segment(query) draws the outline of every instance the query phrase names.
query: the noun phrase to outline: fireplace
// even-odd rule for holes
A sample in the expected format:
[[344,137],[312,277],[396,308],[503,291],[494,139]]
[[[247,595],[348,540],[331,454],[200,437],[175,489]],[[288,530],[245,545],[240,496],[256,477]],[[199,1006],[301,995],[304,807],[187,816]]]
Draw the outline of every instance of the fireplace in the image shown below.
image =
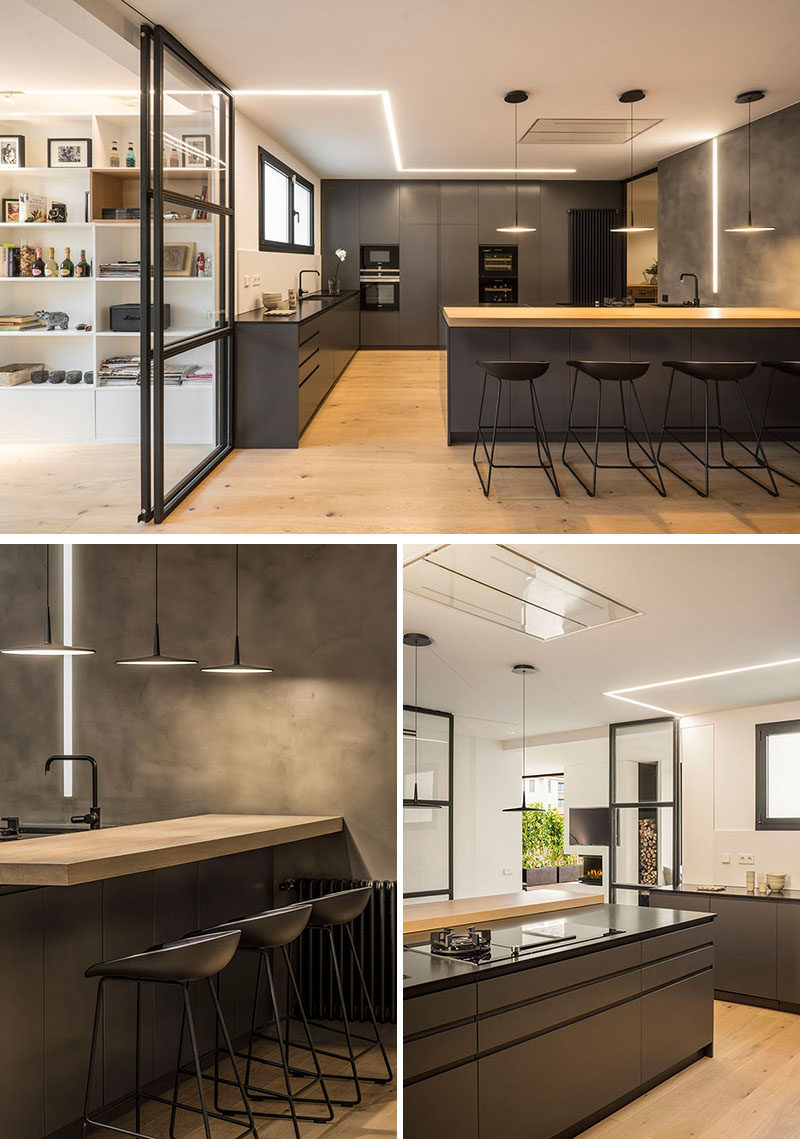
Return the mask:
[[589,885],[603,885],[603,857],[599,854],[584,854],[579,856],[579,882]]

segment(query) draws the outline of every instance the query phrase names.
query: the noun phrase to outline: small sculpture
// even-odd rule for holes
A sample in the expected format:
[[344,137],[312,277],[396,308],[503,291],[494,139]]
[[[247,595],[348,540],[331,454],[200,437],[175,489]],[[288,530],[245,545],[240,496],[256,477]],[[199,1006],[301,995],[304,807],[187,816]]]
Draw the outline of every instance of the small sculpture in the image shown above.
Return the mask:
[[49,384],[60,384],[64,382],[65,378],[65,371],[60,369],[58,369],[49,371],[48,380]]
[[34,315],[44,323],[48,331],[57,329],[60,330],[67,330],[69,326],[69,315],[63,312],[50,312],[43,310],[37,310]]
[[66,371],[65,381],[69,385],[79,384],[82,379],[82,371],[77,369],[75,370],[70,370]]

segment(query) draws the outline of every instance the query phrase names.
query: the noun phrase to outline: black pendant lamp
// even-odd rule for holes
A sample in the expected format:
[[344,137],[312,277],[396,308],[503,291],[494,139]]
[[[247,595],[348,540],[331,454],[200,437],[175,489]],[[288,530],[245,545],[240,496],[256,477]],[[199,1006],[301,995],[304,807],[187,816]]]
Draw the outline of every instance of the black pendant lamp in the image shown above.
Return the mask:
[[159,549],[158,544],[154,544],[154,636],[153,651],[151,655],[134,658],[121,659],[114,662],[118,665],[159,666],[196,665],[199,661],[189,658],[168,656],[161,653],[159,625],[159,569],[158,565],[159,557]]
[[226,665],[202,667],[201,672],[208,673],[241,675],[256,674],[268,674],[273,672],[273,668],[245,664],[241,662],[240,656],[239,633],[239,548],[238,543],[235,547],[235,578],[234,611],[234,653],[232,662]]
[[429,647],[432,643],[432,638],[426,634],[416,633],[411,633],[403,635],[403,645],[414,648],[414,724],[413,732],[414,744],[414,784],[413,797],[409,799],[403,798],[403,808],[415,808],[428,810],[435,809],[441,809],[441,804],[431,801],[420,800],[418,792],[418,746],[419,742],[418,731],[418,651],[420,647]]
[[512,673],[522,676],[522,802],[520,806],[503,809],[503,813],[518,813],[542,811],[541,807],[532,807],[527,805],[527,793],[525,781],[526,773],[526,688],[526,676],[535,672],[535,666],[528,664],[517,664],[512,667]]
[[38,644],[9,648],[0,650],[3,654],[12,655],[35,656],[58,656],[63,657],[72,656],[91,655],[95,654],[95,649],[72,646],[53,641],[52,636],[49,581],[50,563],[49,545],[45,546],[45,574],[46,578],[45,603],[44,640]]
[[738,104],[746,104],[748,108],[747,149],[748,189],[748,216],[746,225],[725,228],[725,232],[732,233],[762,233],[775,231],[775,226],[754,225],[752,220],[751,197],[751,142],[752,104],[761,100],[765,97],[765,93],[762,89],[740,93],[734,101]]
[[635,221],[634,206],[634,115],[633,108],[635,103],[640,102],[646,97],[644,91],[639,88],[623,92],[619,97],[619,103],[630,105],[630,171],[631,175],[630,186],[630,207],[629,224],[611,228],[611,232],[627,234],[646,232],[653,232],[656,227],[637,225]]
[[519,224],[518,198],[518,105],[527,101],[528,93],[522,90],[514,90],[508,92],[504,97],[505,102],[514,105],[514,135],[515,139],[514,154],[515,198],[515,213],[513,225],[497,227],[497,232],[515,234],[534,232],[536,228]]

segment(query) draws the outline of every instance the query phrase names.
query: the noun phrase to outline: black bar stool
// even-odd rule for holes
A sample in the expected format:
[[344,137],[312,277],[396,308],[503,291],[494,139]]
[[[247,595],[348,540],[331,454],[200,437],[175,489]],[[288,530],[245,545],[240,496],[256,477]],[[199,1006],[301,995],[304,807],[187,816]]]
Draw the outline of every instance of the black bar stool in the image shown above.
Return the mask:
[[[361,1101],[361,1082],[387,1084],[393,1080],[392,1068],[380,1035],[373,1007],[353,938],[351,923],[364,912],[372,893],[372,886],[367,886],[340,891],[309,900],[312,912],[308,925],[309,934],[328,935],[335,984],[344,1027],[340,1030],[316,1021],[309,1022],[311,1026],[344,1035],[346,1041],[347,1056],[316,1046],[317,1053],[340,1060],[348,1060],[352,1075],[346,1075],[324,1072],[325,1081],[346,1081],[354,1083],[355,1098],[351,1100],[332,1099],[334,1105],[349,1107],[358,1105]],[[335,929],[342,928],[351,948],[352,960],[375,1033],[375,1039],[354,1033],[350,1027],[343,984],[342,962],[336,947]],[[387,1073],[386,1077],[366,1076],[358,1072],[357,1061],[375,1048],[379,1048]],[[366,1043],[367,1047],[356,1053],[353,1047],[354,1040]],[[293,1041],[293,1046],[307,1051],[308,1045]],[[287,1022],[296,1019],[287,1012]],[[287,1030],[287,1056],[289,1048],[289,1034]],[[314,1073],[301,1072],[309,1076]]]
[[[299,1121],[330,1122],[334,1117],[333,1108],[324,1080],[287,948],[306,929],[313,907],[306,902],[226,922],[204,933],[237,930],[241,936],[237,950],[258,955],[258,962],[247,1051],[235,1054],[246,1061],[244,1084],[251,1103],[274,1099],[288,1103],[290,1113],[251,1109],[254,1117],[292,1120],[296,1138],[300,1138]],[[277,1000],[272,956],[275,950],[280,950],[307,1042],[313,1058],[315,1073],[306,1085],[294,1092],[290,1076],[312,1074],[289,1067],[287,1050],[281,1028],[281,1015]],[[286,1093],[265,1089],[254,1084],[251,1074],[254,1063],[282,1068]],[[214,1104],[217,1111],[229,1116],[242,1115],[247,1112],[221,1107],[219,1100],[220,1085],[236,1086],[236,1081],[222,1077],[218,1068],[222,1048],[216,1039],[214,1074],[205,1077],[214,1081]],[[272,1016],[276,1029],[276,1037],[266,1033],[258,1021],[259,1003],[262,987],[262,976],[266,979]],[[260,1039],[278,1043],[280,1062],[258,1056],[254,1052],[255,1042]],[[306,1103],[325,1103],[328,1114],[299,1114],[295,1105]],[[318,1082],[324,1099],[303,1099],[303,1093]],[[222,978],[218,975],[216,984],[218,997]]]
[[[143,1099],[164,1104],[172,1108],[169,1135],[173,1137],[177,1111],[182,1110],[203,1116],[206,1139],[211,1139],[210,1119],[217,1119],[230,1124],[231,1119],[208,1110],[203,1088],[203,1079],[189,989],[190,982],[205,981],[211,995],[218,1027],[222,1034],[248,1121],[247,1129],[239,1132],[235,1139],[258,1135],[242,1081],[238,1073],[231,1041],[212,980],[229,964],[235,953],[240,937],[238,930],[199,936],[191,936],[155,947],[138,954],[93,965],[85,973],[86,978],[99,977],[99,981],[85,1097],[82,1134],[85,1139],[89,1126],[142,1139],[155,1139],[141,1132],[141,1103]],[[130,1131],[94,1120],[89,1115],[91,1088],[102,1009],[104,986],[109,981],[131,982],[137,984],[135,1087],[135,1131]],[[185,1025],[189,1028],[194,1070],[199,1093],[200,1107],[178,1102],[177,1078],[172,1100],[144,1092],[140,1084],[140,997],[142,983],[176,985],[183,993],[184,1011],[176,1068],[180,1071]]]
[[[583,487],[589,496],[594,497],[597,489],[597,472],[601,469],[623,470],[630,467],[636,470],[664,497],[666,492],[656,456],[636,388],[636,383],[649,369],[649,362],[635,361],[587,361],[567,360],[567,366],[573,369],[568,423],[562,449],[562,462]],[[572,422],[578,379],[581,373],[597,382],[596,416],[594,425],[582,426]],[[627,461],[623,464],[601,464],[598,459],[601,432],[623,429]],[[619,424],[600,426],[603,389],[606,382],[618,385],[621,419]],[[571,435],[592,465],[593,473],[591,487],[567,460],[566,452]],[[624,387],[627,383],[630,392],[631,407],[636,406],[643,429],[644,443],[637,436],[629,423],[624,396]],[[577,437],[577,431],[594,431],[594,455],[590,454],[583,442]],[[631,453],[631,443],[638,447],[649,462],[637,463]],[[655,472],[655,479],[648,474],[651,469]]]
[[[484,377],[473,452],[473,462],[485,496],[489,496],[493,469],[544,469],[557,497],[561,496],[550,451],[546,430],[534,384],[549,368],[549,362],[515,361],[476,361],[477,366],[483,370]],[[501,398],[505,382],[512,383],[528,383],[532,415],[532,424],[539,462],[529,464],[501,464],[494,461],[495,450],[498,432],[520,431],[520,426],[498,426]],[[492,430],[491,450],[489,452],[483,432],[490,427],[482,423],[488,376],[497,380],[497,392]],[[488,475],[485,483],[478,464],[477,453],[479,442],[482,446],[488,466]]]
[[[800,448],[782,433],[792,428],[796,430],[800,421],[800,410],[798,414],[798,421],[790,425],[767,425],[767,423],[776,371],[792,377],[796,380],[800,380],[800,361],[764,361],[763,367],[771,369],[759,435],[759,445],[763,442],[764,433],[800,455]],[[794,484],[800,487],[800,480],[772,466],[773,471]],[[796,383],[792,385],[795,394],[800,396],[800,384]],[[757,447],[757,451],[761,450],[763,456],[763,447]]]
[[[731,469],[736,470],[773,496],[778,496],[778,490],[761,444],[759,432],[755,425],[749,404],[740,383],[753,374],[758,362],[682,361],[664,361],[664,367],[671,369],[661,432],[657,452],[658,459],[664,467],[702,497],[709,496],[709,471],[714,470]],[[688,376],[690,387],[693,380],[700,380],[704,389],[704,455],[700,455],[675,433],[690,430],[690,426],[669,425],[669,411],[676,373]],[[724,382],[734,385],[739,394],[752,430],[755,450],[750,448],[727,428],[722,423],[719,385]],[[704,467],[704,490],[660,457],[665,436],[669,436]],[[710,426],[717,432],[721,463],[710,463],[709,424],[709,399],[713,389],[717,421]],[[725,455],[725,442],[726,438],[756,459],[756,464],[744,466],[733,462]],[[752,474],[751,470],[766,470],[771,486],[767,486]]]

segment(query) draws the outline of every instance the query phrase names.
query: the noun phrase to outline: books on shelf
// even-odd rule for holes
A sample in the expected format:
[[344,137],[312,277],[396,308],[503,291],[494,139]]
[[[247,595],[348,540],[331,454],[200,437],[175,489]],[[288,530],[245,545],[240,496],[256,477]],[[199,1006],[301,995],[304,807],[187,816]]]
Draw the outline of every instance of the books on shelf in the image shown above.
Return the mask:
[[99,275],[101,278],[106,277],[129,279],[137,279],[140,275],[140,260],[128,261],[119,260],[100,264],[99,269]]
[[0,313],[0,331],[23,331],[36,328],[41,328],[45,327],[45,323],[33,314],[4,314]]
[[[98,374],[99,383],[105,386],[137,386],[140,380],[140,358],[138,354],[111,356],[101,363]],[[213,377],[211,370],[207,367],[192,363],[180,364],[168,359],[164,365],[164,375],[165,383],[171,385],[181,385],[188,381],[210,381]]]

